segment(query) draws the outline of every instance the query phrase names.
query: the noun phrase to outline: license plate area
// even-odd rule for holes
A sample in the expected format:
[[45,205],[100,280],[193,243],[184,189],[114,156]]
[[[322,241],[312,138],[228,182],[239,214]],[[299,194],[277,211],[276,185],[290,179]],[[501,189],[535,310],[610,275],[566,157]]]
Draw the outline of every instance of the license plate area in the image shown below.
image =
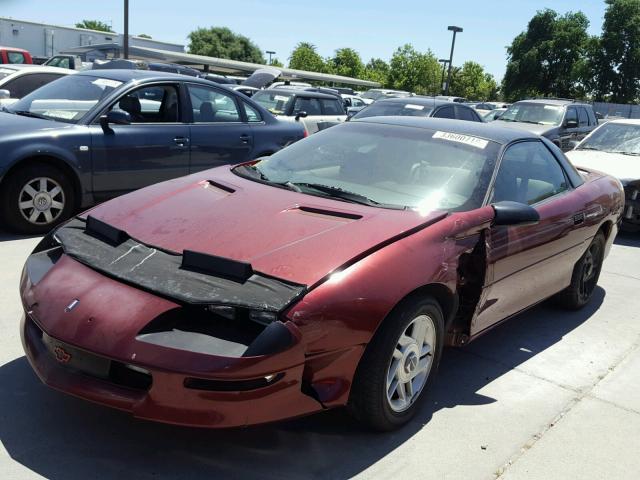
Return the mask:
[[42,340],[45,346],[54,359],[62,366],[71,369],[94,376],[106,379],[110,376],[111,360],[95,355],[74,347],[53,338],[43,332]]

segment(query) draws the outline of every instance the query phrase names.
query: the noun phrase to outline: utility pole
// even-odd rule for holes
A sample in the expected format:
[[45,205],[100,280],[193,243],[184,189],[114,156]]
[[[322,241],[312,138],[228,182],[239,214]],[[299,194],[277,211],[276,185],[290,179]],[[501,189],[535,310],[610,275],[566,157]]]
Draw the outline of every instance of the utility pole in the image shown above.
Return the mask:
[[441,83],[441,93],[444,94],[445,92],[445,79],[446,67],[450,60],[446,59],[439,59],[438,61],[443,64],[442,74]]
[[274,51],[265,51],[269,56],[269,63],[267,64],[271,65],[272,63],[272,55],[274,55],[277,53]]
[[129,58],[129,0],[124,0],[124,29],[123,50],[124,58],[127,59]]
[[463,28],[456,26],[448,26],[448,30],[453,32],[452,44],[449,62],[448,69],[448,75],[445,92],[445,95],[449,95],[452,71],[452,63],[454,50],[455,46],[456,34],[463,32]]

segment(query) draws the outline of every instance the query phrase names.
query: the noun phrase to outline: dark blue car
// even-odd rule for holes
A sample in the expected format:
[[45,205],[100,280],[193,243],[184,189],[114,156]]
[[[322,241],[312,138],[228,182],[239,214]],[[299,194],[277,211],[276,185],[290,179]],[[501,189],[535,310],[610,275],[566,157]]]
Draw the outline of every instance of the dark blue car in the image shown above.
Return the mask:
[[134,70],[94,70],[70,75],[40,88],[0,113],[0,208],[3,221],[11,230],[26,233],[41,233],[69,217],[75,210],[154,183],[221,165],[237,163],[270,154],[303,137],[302,125],[280,122],[269,112],[245,96],[203,79],[168,73]]

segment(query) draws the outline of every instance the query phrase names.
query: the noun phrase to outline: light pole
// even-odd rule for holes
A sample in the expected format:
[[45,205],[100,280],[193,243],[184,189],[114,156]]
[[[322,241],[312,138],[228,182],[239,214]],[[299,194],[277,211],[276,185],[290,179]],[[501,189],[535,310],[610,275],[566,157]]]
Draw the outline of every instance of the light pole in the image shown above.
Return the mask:
[[274,51],[265,51],[269,56],[269,65],[273,64],[272,63],[272,55],[274,55],[277,53]]
[[463,28],[456,26],[448,26],[448,30],[453,32],[452,44],[449,62],[448,71],[448,75],[445,92],[445,95],[449,95],[449,91],[450,87],[452,71],[452,63],[454,50],[455,46],[456,34],[463,32]]
[[127,59],[129,58],[129,0],[124,0],[124,29],[123,50],[124,58]]
[[450,60],[446,59],[439,59],[438,61],[443,64],[442,74],[441,83],[441,93],[444,94],[445,90],[445,79],[446,67]]

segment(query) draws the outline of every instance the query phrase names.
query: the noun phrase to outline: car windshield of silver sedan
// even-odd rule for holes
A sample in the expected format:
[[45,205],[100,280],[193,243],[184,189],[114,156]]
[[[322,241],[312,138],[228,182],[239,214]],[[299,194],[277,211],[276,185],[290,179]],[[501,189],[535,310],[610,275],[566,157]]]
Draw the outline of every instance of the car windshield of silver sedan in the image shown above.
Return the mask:
[[260,92],[256,92],[251,99],[253,100],[268,110],[275,115],[284,114],[287,110],[295,95],[285,92],[262,91]]
[[433,108],[429,106],[404,102],[391,102],[386,101],[382,102],[377,102],[367,107],[359,112],[353,117],[354,119],[378,116],[421,116],[426,117],[432,112]]
[[354,122],[333,127],[294,144],[255,164],[236,167],[233,172],[246,178],[307,194],[329,197],[344,201],[379,207],[414,209],[424,213],[436,210],[453,211],[464,211],[482,207],[499,149],[498,143],[473,136],[416,128],[389,125]]
[[553,125],[557,126],[561,123],[563,115],[563,108],[559,106],[551,105],[528,103],[516,103],[509,107],[498,120],[509,122],[519,122],[543,125]]
[[575,149],[580,150],[593,150],[614,153],[618,153],[635,156],[640,155],[640,125],[635,125],[619,123],[607,123],[596,130]]
[[36,90],[11,106],[7,111],[20,115],[47,119],[70,123],[78,123],[95,105],[123,83],[116,80],[86,75],[67,75]]

